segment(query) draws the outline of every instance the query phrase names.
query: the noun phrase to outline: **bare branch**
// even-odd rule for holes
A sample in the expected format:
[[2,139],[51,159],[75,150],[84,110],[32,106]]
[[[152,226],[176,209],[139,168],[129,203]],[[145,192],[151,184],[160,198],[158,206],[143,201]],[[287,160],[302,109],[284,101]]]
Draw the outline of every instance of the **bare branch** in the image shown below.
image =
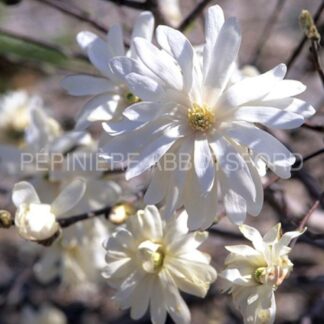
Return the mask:
[[65,228],[70,226],[80,221],[88,220],[89,219],[100,216],[106,216],[110,214],[112,208],[109,206],[107,206],[105,207],[95,211],[90,212],[72,216],[67,217],[58,219],[57,222],[60,224],[61,228]]
[[311,44],[310,51],[311,52],[314,64],[314,66],[320,77],[323,85],[324,87],[324,72],[322,67],[321,64],[319,56],[319,45],[317,41],[311,40]]
[[149,3],[150,1],[148,0],[144,2],[141,2],[129,0],[105,0],[103,1],[111,2],[117,5],[124,6],[134,9],[141,10],[145,10],[149,9]]
[[266,23],[264,28],[259,39],[254,53],[251,60],[251,64],[256,64],[264,46],[272,32],[273,28],[276,23],[281,12],[286,2],[286,0],[277,0],[277,3],[275,8],[272,14]]
[[[287,64],[287,71],[289,71],[289,70],[296,60],[297,58],[300,54],[307,40],[307,36],[305,34],[304,36],[296,47],[293,51],[290,57],[287,61],[286,66]],[[324,1],[321,1],[321,3],[313,18],[314,23],[316,24],[319,20],[322,13],[324,9]]]
[[212,0],[202,0],[201,2],[197,4],[197,5],[183,21],[179,26],[178,28],[181,32],[182,31],[186,30],[191,23],[201,14],[204,9],[211,1]]
[[35,0],[58,10],[65,14],[75,18],[81,21],[89,23],[92,26],[98,30],[104,33],[107,33],[108,29],[90,17],[89,13],[88,13],[76,7],[72,7],[65,4],[67,3],[61,1],[51,0]]

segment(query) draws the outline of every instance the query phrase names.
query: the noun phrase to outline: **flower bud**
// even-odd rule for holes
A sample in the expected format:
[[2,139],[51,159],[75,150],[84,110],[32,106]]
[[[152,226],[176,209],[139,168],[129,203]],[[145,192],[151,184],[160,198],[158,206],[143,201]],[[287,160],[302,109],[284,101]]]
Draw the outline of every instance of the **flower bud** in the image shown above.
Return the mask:
[[0,228],[10,228],[13,224],[13,220],[12,216],[9,211],[5,210],[0,210]]
[[59,225],[56,220],[55,216],[51,210],[51,206],[46,204],[37,204],[33,203],[28,205],[23,203],[18,209],[16,214],[15,223],[18,229],[20,235],[24,238],[28,240],[37,241],[46,241],[56,235],[59,230]]

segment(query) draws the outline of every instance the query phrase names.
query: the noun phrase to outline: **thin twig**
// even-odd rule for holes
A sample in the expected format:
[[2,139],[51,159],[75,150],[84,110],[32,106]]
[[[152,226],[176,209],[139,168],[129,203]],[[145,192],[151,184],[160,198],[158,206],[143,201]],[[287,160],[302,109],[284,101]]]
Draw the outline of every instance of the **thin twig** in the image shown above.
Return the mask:
[[308,122],[305,122],[302,126],[303,128],[308,129],[319,132],[324,132],[324,125],[320,124],[312,124]]
[[[286,66],[287,64],[287,71],[289,71],[289,70],[294,63],[297,58],[301,52],[307,40],[307,36],[305,35],[301,40],[292,53],[290,57],[287,61]],[[324,9],[324,1],[321,1],[321,4],[315,14],[313,18],[313,20],[315,24],[318,22],[321,15]]]
[[310,51],[312,55],[314,66],[320,77],[323,85],[324,87],[324,72],[322,67],[321,64],[319,56],[319,45],[317,41],[311,40],[311,44]]
[[303,218],[297,230],[300,231],[302,231],[305,227],[314,211],[319,207],[320,201],[318,200],[316,200],[313,205]]
[[99,216],[105,215],[109,215],[111,211],[111,207],[109,206],[107,206],[98,210],[86,213],[81,214],[58,219],[58,223],[60,224],[61,228],[65,228],[70,226],[80,221],[82,221]]
[[277,3],[275,8],[272,14],[265,25],[265,26],[257,43],[257,45],[254,53],[251,60],[251,64],[255,65],[258,60],[263,49],[265,44],[269,38],[275,25],[282,10],[285,4],[286,0],[277,0]]
[[103,1],[111,2],[117,5],[124,6],[134,9],[141,10],[147,10],[149,6],[149,0],[145,1],[146,2],[141,2],[129,0],[105,0]]
[[201,2],[196,5],[196,6],[190,13],[183,21],[179,26],[178,28],[181,32],[182,31],[186,30],[191,23],[199,16],[204,9],[211,1],[212,0],[202,0]]
[[58,10],[65,14],[75,18],[81,21],[89,23],[92,26],[98,30],[104,33],[107,33],[108,29],[104,26],[93,19],[91,17],[87,12],[75,7],[71,7],[66,5],[66,3],[60,1],[50,0],[34,0],[49,6]]
[[307,155],[303,158],[303,162],[305,162],[324,153],[324,148],[320,149],[319,150],[312,153],[308,155]]

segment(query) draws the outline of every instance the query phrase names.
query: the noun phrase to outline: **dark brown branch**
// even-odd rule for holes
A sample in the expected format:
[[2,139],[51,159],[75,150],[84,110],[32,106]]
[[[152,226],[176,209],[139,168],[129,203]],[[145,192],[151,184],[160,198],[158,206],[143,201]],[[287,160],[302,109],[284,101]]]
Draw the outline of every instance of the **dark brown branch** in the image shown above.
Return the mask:
[[178,28],[181,32],[182,31],[186,30],[191,23],[201,14],[204,9],[211,1],[212,0],[202,0],[201,2],[196,5],[196,6],[190,13],[183,21],[179,26]]
[[60,11],[65,14],[75,18],[81,21],[85,22],[89,24],[98,30],[104,33],[107,33],[108,29],[90,17],[89,13],[88,13],[78,8],[69,6],[64,2],[63,1],[49,0],[34,0],[49,6],[55,9]]
[[105,0],[103,1],[111,2],[117,5],[124,6],[134,9],[141,10],[148,10],[149,8],[149,3],[150,1],[148,0],[144,2],[141,2],[129,0]]
[[324,87],[324,72],[322,67],[321,64],[319,56],[319,43],[313,40],[311,40],[311,44],[310,51],[312,55],[314,66],[319,75],[323,85]]
[[324,132],[324,125],[320,124],[312,124],[308,122],[305,122],[302,126],[303,128],[319,132]]
[[319,200],[316,200],[313,205],[303,218],[298,228],[299,231],[302,231],[305,227],[314,211],[318,208],[320,203]]
[[89,219],[100,216],[105,215],[105,216],[109,215],[111,211],[111,207],[109,206],[107,206],[98,210],[86,213],[81,214],[58,219],[58,223],[60,224],[61,228],[65,228],[70,226],[80,221],[88,220]]
[[251,64],[256,64],[265,44],[269,38],[275,25],[282,10],[285,4],[286,0],[277,0],[277,3],[275,8],[272,14],[268,20],[263,30],[259,39],[254,53],[251,60]]
[[[293,51],[290,57],[287,61],[286,66],[287,64],[287,71],[289,71],[289,70],[296,60],[297,58],[300,54],[307,40],[307,36],[305,35]],[[315,24],[319,21],[321,15],[324,9],[324,1],[322,1],[321,4],[315,14],[313,18],[313,20]]]

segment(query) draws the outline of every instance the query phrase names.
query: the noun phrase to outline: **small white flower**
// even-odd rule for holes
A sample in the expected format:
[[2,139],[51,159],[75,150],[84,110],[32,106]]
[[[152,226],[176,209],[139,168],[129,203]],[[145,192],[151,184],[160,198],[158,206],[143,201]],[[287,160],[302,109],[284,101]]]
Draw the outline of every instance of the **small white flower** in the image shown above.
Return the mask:
[[288,257],[290,250],[289,245],[292,239],[296,238],[303,233],[298,231],[287,232],[282,235],[281,228],[281,224],[276,224],[263,238],[256,229],[246,225],[241,225],[240,230],[245,237],[252,242],[253,248],[247,245],[243,245],[225,246],[230,253],[225,262],[226,269],[219,276],[224,279],[223,286],[223,290],[228,292],[232,295],[235,306],[241,312],[246,324],[272,324],[275,318],[276,308],[274,292],[278,287],[285,280],[292,270],[293,266]]
[[[132,45],[126,53],[121,25],[116,25],[111,27],[105,40],[92,33],[87,31],[81,32],[77,35],[77,40],[79,44],[86,52],[91,62],[103,76],[95,76],[83,74],[79,74],[66,77],[61,84],[67,90],[69,94],[77,96],[94,96],[91,100],[87,102],[77,119],[76,129],[85,129],[91,122],[100,121],[105,121],[119,118],[126,107],[130,104],[139,100],[128,88],[123,78],[109,68],[109,62],[115,57],[124,56],[135,57],[135,52]],[[151,41],[154,27],[154,20],[153,15],[149,12],[142,12],[137,19],[134,26],[131,41],[136,37],[141,37]]]
[[106,260],[108,265],[105,269],[104,275],[110,285],[118,290],[114,298],[123,309],[131,308],[131,318],[136,319],[141,318],[150,306],[151,321],[155,324],[165,323],[167,311],[176,323],[190,323],[190,313],[188,308],[181,296],[178,289],[190,294],[202,297],[206,295],[210,285],[216,278],[216,272],[210,265],[210,256],[197,250],[207,237],[207,232],[188,233],[187,220],[187,214],[183,213],[167,222],[162,221],[160,214],[155,206],[148,206],[143,210],[139,211],[136,216],[131,216],[127,221],[125,227],[119,227],[111,236],[104,245],[107,251]]
[[19,145],[19,141],[23,138],[25,129],[30,123],[30,110],[33,108],[42,108],[43,103],[40,97],[34,96],[30,96],[27,92],[23,91],[13,91],[7,93],[0,98],[0,127],[1,137],[4,141],[13,143],[17,142]]
[[234,18],[224,19],[223,10],[218,6],[209,7],[206,19],[206,41],[204,47],[202,65],[191,44],[181,32],[166,26],[158,26],[156,36],[161,49],[142,38],[137,38],[132,42],[137,55],[137,60],[125,57],[112,59],[111,68],[123,77],[134,94],[143,100],[125,109],[123,119],[117,122],[104,123],[104,130],[114,138],[101,146],[107,157],[112,159],[116,153],[122,154],[129,163],[125,179],[130,179],[143,173],[158,163],[145,196],[146,203],[153,204],[164,202],[166,206],[165,212],[166,218],[183,205],[189,214],[189,229],[206,228],[215,220],[218,196],[223,200],[227,214],[234,223],[243,223],[247,213],[257,216],[263,205],[263,189],[255,162],[256,156],[262,159],[272,171],[282,178],[289,178],[291,166],[296,160],[292,153],[275,138],[254,123],[262,124],[268,127],[283,129],[297,128],[304,122],[304,118],[312,115],[315,111],[313,107],[301,100],[292,97],[306,90],[301,81],[283,80],[287,69],[283,63],[263,74],[253,77],[247,77],[236,83],[231,83],[241,39],[238,23]]
[[33,186],[27,182],[19,182],[14,187],[12,195],[12,199],[17,209],[15,217],[15,224],[20,235],[27,240],[38,241],[43,241],[51,238],[59,231],[59,225],[57,222],[57,218],[64,214],[75,206],[81,200],[86,188],[84,181],[80,179],[76,179],[66,187],[50,205],[41,203],[41,202]]

